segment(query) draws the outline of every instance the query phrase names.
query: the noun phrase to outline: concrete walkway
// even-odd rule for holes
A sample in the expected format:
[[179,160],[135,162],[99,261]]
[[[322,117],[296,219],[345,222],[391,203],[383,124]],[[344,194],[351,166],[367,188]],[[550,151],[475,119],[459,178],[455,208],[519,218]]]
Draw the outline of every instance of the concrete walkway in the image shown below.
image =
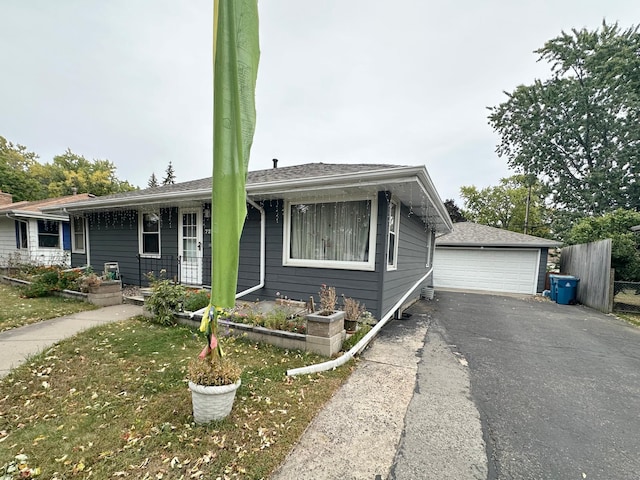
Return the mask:
[[479,416],[470,397],[468,373],[447,346],[429,333],[434,303],[420,301],[408,310],[413,315],[407,320],[394,320],[384,327],[361,357],[354,372],[308,427],[301,439],[271,479],[276,480],[332,480],[441,479],[462,480],[482,478],[486,471],[486,457]]
[[44,350],[62,339],[72,336],[81,331],[95,326],[126,319],[142,314],[142,306],[123,304],[69,315],[13,329],[0,333],[0,378],[8,374],[11,369],[23,363],[31,356]]

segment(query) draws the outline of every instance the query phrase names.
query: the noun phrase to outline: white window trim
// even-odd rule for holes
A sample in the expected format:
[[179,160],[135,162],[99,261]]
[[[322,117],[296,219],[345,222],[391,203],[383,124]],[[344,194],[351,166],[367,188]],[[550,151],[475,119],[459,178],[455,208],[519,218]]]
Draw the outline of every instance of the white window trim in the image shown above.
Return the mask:
[[395,211],[394,228],[393,233],[395,237],[394,241],[393,264],[389,264],[389,248],[391,233],[392,233],[389,227],[389,214],[387,217],[387,242],[386,263],[387,271],[393,271],[397,270],[398,266],[398,253],[399,235],[400,213],[401,204],[397,200],[393,199],[389,202],[389,207],[391,204],[395,205]]
[[[25,250],[29,251],[29,247],[31,240],[29,237],[29,222],[22,220],[13,220],[19,224],[18,228],[19,232],[19,242],[18,240],[19,245],[16,245],[17,249],[22,251]],[[23,248],[22,243],[23,224],[24,226],[24,232],[26,236],[26,246]]]
[[[162,247],[161,244],[161,214],[160,210],[155,211],[144,211],[140,210],[138,213],[138,234],[139,255],[144,258],[161,258]],[[159,216],[158,231],[157,233],[158,237],[158,253],[143,253],[143,247],[144,243],[143,240],[143,236],[144,214],[151,214],[155,213]]]
[[[86,252],[86,237],[87,229],[86,220],[81,217],[70,217],[71,235],[71,239],[72,253],[85,254]],[[79,218],[81,222],[83,227],[82,235],[83,233],[83,244],[81,248],[76,245],[75,226],[75,218]]]
[[62,248],[62,243],[61,239],[62,235],[62,227],[61,222],[57,221],[41,220],[41,221],[45,222],[49,221],[49,222],[58,224],[58,233],[57,235],[58,239],[57,246],[53,247],[41,246],[40,243],[40,236],[42,235],[49,236],[53,237],[53,234],[43,233],[40,232],[39,222],[40,220],[36,220],[37,237],[37,241],[38,249],[49,250],[57,250]]
[[[363,196],[350,198],[346,200],[343,198],[325,198],[317,200],[306,200],[308,199],[293,201],[289,200],[285,201],[283,243],[283,266],[304,267],[331,269],[353,270],[368,271],[375,271],[376,249],[377,219],[378,204],[377,195],[371,196]],[[290,254],[291,204],[295,205],[301,203],[328,203],[354,201],[362,201],[369,200],[371,207],[370,213],[369,244],[369,256],[367,262],[294,259],[290,258]]]

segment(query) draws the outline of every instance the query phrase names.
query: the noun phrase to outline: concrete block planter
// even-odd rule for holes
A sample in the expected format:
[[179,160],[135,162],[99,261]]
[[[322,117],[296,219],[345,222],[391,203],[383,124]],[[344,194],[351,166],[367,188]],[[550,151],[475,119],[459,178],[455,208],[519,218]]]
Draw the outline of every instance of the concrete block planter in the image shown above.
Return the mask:
[[89,302],[95,305],[102,306],[108,306],[122,304],[123,300],[122,293],[122,286],[121,281],[111,280],[104,281],[99,285],[91,287],[87,296]]
[[339,352],[346,334],[344,327],[344,320],[345,312],[341,311],[336,311],[330,315],[321,315],[316,312],[306,315],[307,323],[306,350],[314,352],[324,356],[330,357]]
[[[279,330],[274,330],[248,324],[237,323],[222,319],[218,320],[219,328],[223,329],[228,328],[231,335],[243,335],[252,341],[270,344],[284,349],[310,351],[329,357],[340,351],[345,335],[344,328],[340,327],[344,312],[338,312],[338,316],[329,321],[327,316],[320,316],[320,326],[314,331],[318,335],[313,335],[290,332]],[[178,323],[196,328],[200,325],[201,317],[192,318],[186,313],[180,313],[176,315]],[[307,322],[307,331],[309,328],[309,322]]]

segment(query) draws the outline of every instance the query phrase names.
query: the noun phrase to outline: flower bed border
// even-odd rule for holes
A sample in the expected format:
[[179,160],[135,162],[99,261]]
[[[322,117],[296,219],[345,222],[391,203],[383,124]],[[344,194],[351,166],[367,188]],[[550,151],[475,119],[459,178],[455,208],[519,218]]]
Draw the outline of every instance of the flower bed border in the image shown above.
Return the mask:
[[[101,293],[91,294],[70,290],[53,291],[51,292],[53,296],[61,297],[85,302],[100,306],[114,305],[122,303],[121,284],[120,285],[120,302],[116,301],[117,292],[111,292],[104,294]],[[10,285],[23,287],[31,284],[32,282],[25,280],[18,279],[4,275],[0,276],[0,281]],[[116,282],[120,283],[120,281],[108,281],[109,285],[114,284]]]
[[[307,335],[298,333],[269,329],[264,327],[248,324],[238,323],[223,319],[218,319],[218,323],[220,327],[229,329],[230,334],[237,336],[244,335],[252,341],[270,344],[280,348],[291,350],[307,350]],[[202,317],[198,316],[192,318],[190,313],[176,313],[176,318],[178,323],[191,327],[198,328]]]

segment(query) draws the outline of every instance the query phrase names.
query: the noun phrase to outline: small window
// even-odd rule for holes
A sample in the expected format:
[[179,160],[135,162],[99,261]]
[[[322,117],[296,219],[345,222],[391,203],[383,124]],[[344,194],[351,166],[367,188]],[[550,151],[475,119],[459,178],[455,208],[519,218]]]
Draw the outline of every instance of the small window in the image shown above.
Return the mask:
[[15,220],[16,238],[16,249],[28,249],[28,226],[26,222]]
[[399,208],[396,202],[392,201],[389,205],[388,226],[388,242],[387,265],[387,270],[397,270],[398,241],[399,221]]
[[313,202],[287,203],[285,209],[285,236],[283,248],[284,265],[293,266],[363,270],[374,270],[377,203],[375,198],[361,200],[330,202]]
[[72,217],[71,222],[72,233],[71,237],[72,241],[72,252],[77,253],[85,253],[85,223],[83,217]]
[[150,213],[143,213],[141,217],[140,228],[140,254],[147,256],[160,256],[160,213],[152,212]]
[[42,248],[59,248],[60,244],[60,225],[58,221],[38,220],[38,245]]

